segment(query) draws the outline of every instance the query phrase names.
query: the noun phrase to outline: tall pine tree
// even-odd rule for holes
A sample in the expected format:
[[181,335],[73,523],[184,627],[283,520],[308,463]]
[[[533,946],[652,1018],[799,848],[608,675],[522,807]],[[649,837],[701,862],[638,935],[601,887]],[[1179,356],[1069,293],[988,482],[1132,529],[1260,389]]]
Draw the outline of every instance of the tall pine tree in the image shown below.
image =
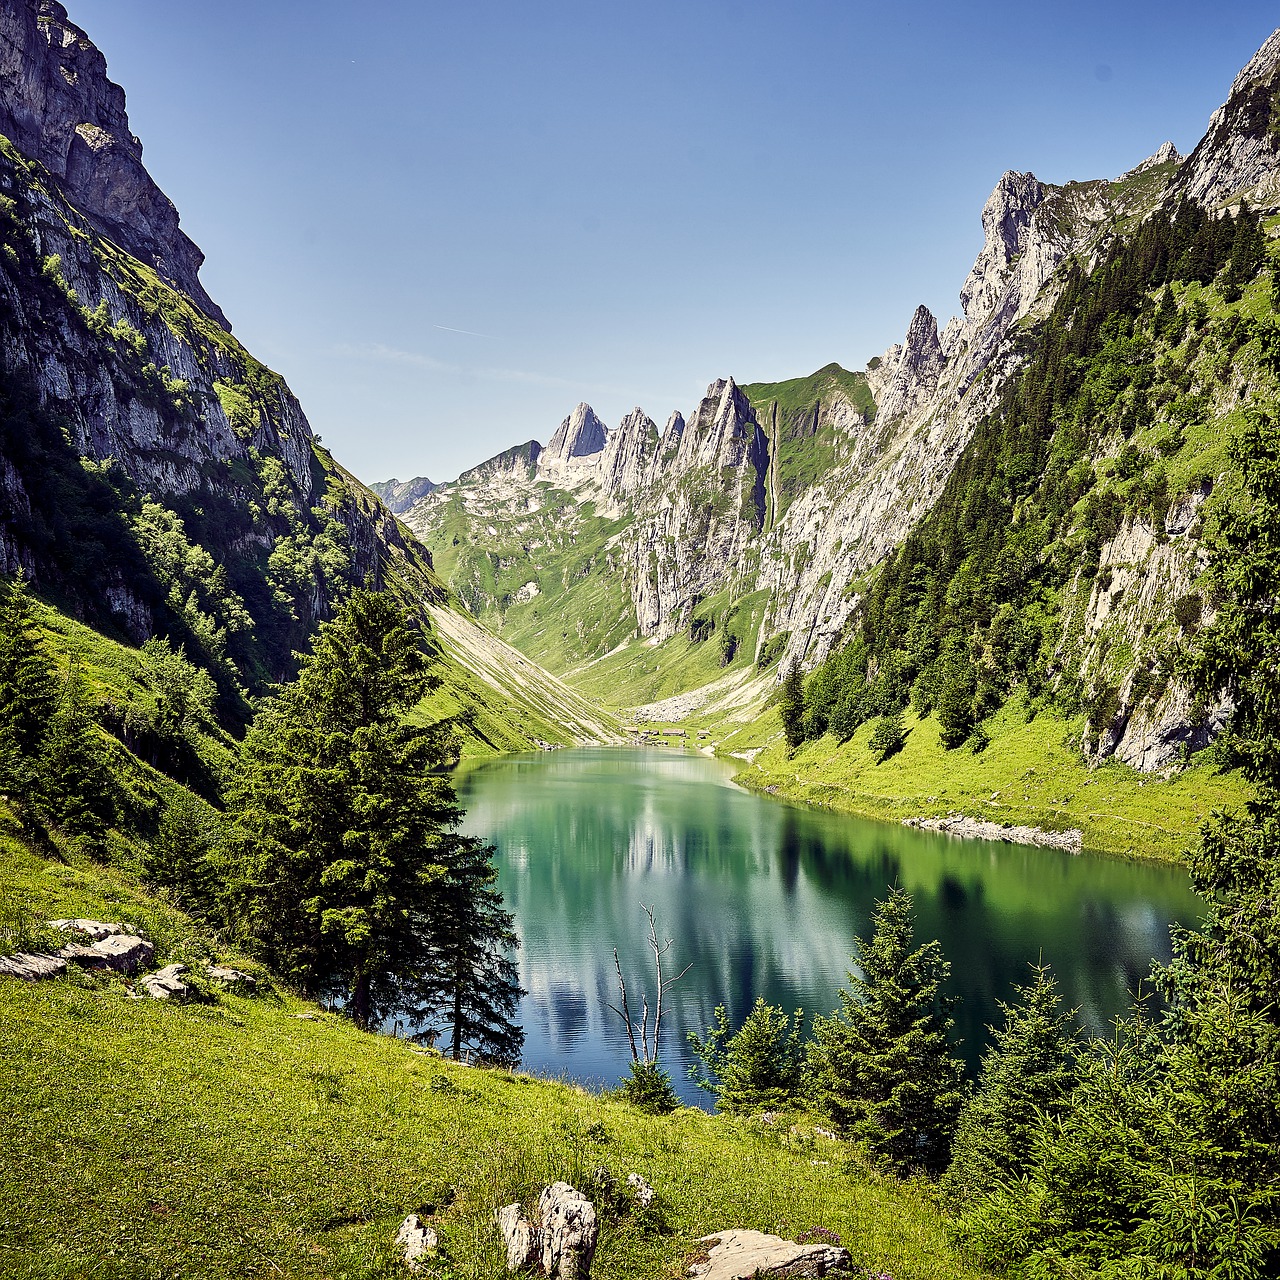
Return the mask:
[[862,1142],[874,1157],[903,1175],[920,1169],[937,1174],[945,1167],[960,1103],[963,1066],[949,1044],[954,1000],[941,991],[951,969],[936,940],[913,948],[913,909],[910,894],[894,886],[885,902],[876,903],[870,939],[859,944],[848,987],[840,992],[841,1008],[829,1017],[816,1017],[810,1051],[810,1069],[818,1101],[849,1135]]
[[455,831],[461,815],[446,767],[457,759],[449,726],[414,727],[404,717],[437,682],[429,672],[414,630],[385,593],[352,592],[333,621],[323,625],[295,683],[282,689],[262,710],[246,738],[241,776],[231,792],[226,855],[229,908],[239,930],[268,962],[310,995],[337,994],[358,1026],[368,1028],[393,1011],[414,1009],[438,990],[444,938],[463,937],[471,949],[498,951],[510,941],[509,919],[489,896],[493,879],[473,843]]

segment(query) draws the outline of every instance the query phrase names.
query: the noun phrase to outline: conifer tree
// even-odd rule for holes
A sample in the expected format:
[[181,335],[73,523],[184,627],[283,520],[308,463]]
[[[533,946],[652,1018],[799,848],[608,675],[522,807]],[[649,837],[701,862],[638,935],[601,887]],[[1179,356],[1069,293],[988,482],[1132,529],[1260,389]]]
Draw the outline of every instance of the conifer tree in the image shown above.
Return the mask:
[[444,938],[433,938],[432,921],[438,908],[445,923],[465,917],[472,951],[481,941],[498,948],[508,939],[509,921],[483,894],[492,882],[472,873],[476,852],[455,829],[461,815],[446,767],[457,759],[449,726],[414,727],[403,716],[438,682],[429,673],[414,630],[386,594],[359,590],[348,597],[334,620],[323,625],[295,683],[282,689],[260,712],[245,742],[241,776],[232,790],[226,854],[229,908],[239,930],[273,966],[311,995],[339,994],[356,1025],[367,1028],[392,1011],[417,1008],[436,988],[440,950],[451,931],[463,937],[461,926],[442,925]]
[[24,576],[20,574],[12,583],[0,585],[0,789],[19,802],[29,803],[34,799],[38,774],[36,763],[42,741],[59,700],[59,691],[52,663],[39,638],[36,605],[31,596]]
[[935,940],[913,948],[913,916],[911,895],[895,886],[885,901],[876,904],[869,941],[860,941],[854,960],[861,972],[849,971],[849,986],[840,992],[841,1008],[830,1017],[817,1017],[808,1058],[817,1100],[849,1135],[861,1141],[874,1157],[903,1175],[919,1169],[936,1174],[944,1168],[961,1099],[962,1062],[954,1055],[948,1038],[954,1026],[949,1014],[955,1000],[941,991],[951,969]]
[[804,720],[805,707],[803,681],[798,665],[794,661],[789,668],[781,684],[779,696],[779,708],[785,740],[789,749],[794,751],[805,739]]
[[1047,967],[1037,966],[1031,983],[1017,987],[1014,1003],[999,1002],[1005,1017],[1004,1026],[991,1028],[994,1041],[984,1054],[977,1087],[962,1108],[953,1143],[951,1162],[941,1184],[944,1200],[957,1210],[1008,1178],[1019,1178],[1031,1162],[1035,1140],[1043,1119],[1061,1110],[1076,1083],[1074,1011],[1064,1011],[1056,982]]
[[690,1078],[715,1096],[717,1109],[731,1115],[748,1115],[792,1105],[802,1091],[805,1056],[801,1035],[804,1017],[801,1009],[794,1016],[758,997],[752,1010],[736,1033],[732,1031],[724,1005],[716,1008],[714,1022],[704,1039],[691,1032],[688,1039],[699,1062],[690,1068]]
[[430,922],[431,963],[418,1010],[420,1020],[446,1029],[448,1053],[455,1061],[470,1053],[483,1061],[509,1065],[518,1063],[524,1039],[523,1029],[512,1020],[523,992],[510,953],[519,946],[511,914],[504,909],[491,858],[492,848],[477,839],[463,837],[446,858],[446,872],[438,891]]

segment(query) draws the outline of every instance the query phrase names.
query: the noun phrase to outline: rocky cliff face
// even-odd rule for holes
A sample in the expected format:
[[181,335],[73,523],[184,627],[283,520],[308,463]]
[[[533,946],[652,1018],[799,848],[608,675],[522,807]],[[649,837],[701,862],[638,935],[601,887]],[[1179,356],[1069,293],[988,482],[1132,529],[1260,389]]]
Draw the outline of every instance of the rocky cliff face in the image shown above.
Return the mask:
[[397,479],[371,484],[370,488],[393,514],[401,515],[439,486],[425,477],[418,477],[402,482]]
[[[426,621],[455,607],[424,550],[375,497],[320,447],[288,386],[241,347],[198,282],[201,253],[179,229],[177,212],[142,167],[141,145],[129,130],[123,92],[108,79],[102,55],[53,0],[13,0],[0,10],[0,573],[22,570],[85,619],[138,640],[165,633],[213,671],[228,696],[288,677],[297,651],[343,591],[366,580],[393,590]],[[538,716],[608,732],[578,698],[497,642],[479,638],[474,622],[464,619],[436,634],[488,684],[506,660],[514,706],[539,705]]]
[[143,167],[141,142],[130,131],[123,90],[107,78],[105,58],[81,29],[69,21],[65,8],[55,0],[12,0],[0,8],[0,130],[26,157],[38,161],[57,180],[70,203],[100,232],[155,269],[162,279],[177,288],[218,324],[229,328],[220,310],[206,294],[197,277],[204,255],[180,229],[178,212]]

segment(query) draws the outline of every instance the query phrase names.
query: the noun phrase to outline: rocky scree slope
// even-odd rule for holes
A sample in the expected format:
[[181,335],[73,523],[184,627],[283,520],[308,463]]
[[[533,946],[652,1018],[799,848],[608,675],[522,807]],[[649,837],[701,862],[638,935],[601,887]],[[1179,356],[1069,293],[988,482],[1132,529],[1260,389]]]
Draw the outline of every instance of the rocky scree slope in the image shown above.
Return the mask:
[[[319,445],[287,384],[242,348],[198,282],[201,253],[179,229],[177,212],[142,167],[140,143],[130,134],[122,90],[108,79],[102,54],[52,0],[17,0],[0,15],[0,193],[0,573],[26,572],[37,587],[73,614],[136,644],[157,633],[169,636],[218,679],[226,714],[244,715],[243,695],[292,674],[294,656],[343,590],[366,581],[390,588],[424,619],[456,613],[456,602],[434,573],[428,555],[382,504]],[[479,674],[472,679],[447,656],[468,705],[514,695],[508,745],[529,744],[516,722],[527,719],[543,735],[559,721],[562,738],[596,737],[609,727],[577,696],[459,616],[451,640],[433,642]],[[467,654],[485,652],[483,668]]]
[[[1266,213],[1280,205],[1274,99],[1280,37],[1273,36],[1243,71],[1203,139],[1185,162],[1169,142],[1120,178],[1049,185],[1029,173],[1008,171],[997,184],[982,213],[984,245],[960,291],[960,314],[941,327],[924,306],[915,312],[904,338],[855,374],[832,365],[809,378],[740,387],[730,379],[716,381],[688,419],[674,413],[663,432],[638,408],[612,432],[583,404],[565,420],[546,449],[531,441],[434,490],[405,514],[471,608],[523,649],[587,686],[595,666],[618,673],[622,656],[676,640],[725,635],[741,678],[704,689],[757,705],[792,661],[810,669],[842,644],[881,565],[933,508],[975,434],[1027,360],[1028,338],[1046,321],[1073,272],[1089,272],[1153,213],[1189,199],[1218,217],[1245,197]],[[1131,679],[1120,653],[1170,601],[1187,595],[1200,566],[1195,514],[1214,478],[1195,475],[1190,488],[1170,495],[1169,528],[1151,527],[1103,550],[1101,573],[1124,566],[1125,619],[1097,601],[1069,640],[1074,674],[1088,681],[1109,661],[1112,678]],[[1161,710],[1122,735],[1098,734],[1097,747],[1144,768],[1163,768],[1181,748],[1191,701],[1174,687]],[[1212,436],[1229,406],[1210,389],[1211,372],[1197,369],[1200,423]],[[691,665],[689,678],[708,679],[716,664]],[[616,695],[624,700],[638,687],[625,676]]]

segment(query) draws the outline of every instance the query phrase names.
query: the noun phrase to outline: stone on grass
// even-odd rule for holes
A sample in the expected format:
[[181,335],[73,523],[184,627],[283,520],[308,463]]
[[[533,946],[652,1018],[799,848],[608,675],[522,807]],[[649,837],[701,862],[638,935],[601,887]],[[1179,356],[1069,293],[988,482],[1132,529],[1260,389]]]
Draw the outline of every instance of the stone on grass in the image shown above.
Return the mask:
[[104,922],[81,918],[75,919],[61,919],[49,921],[50,927],[63,931],[70,931],[86,934],[95,942],[110,936],[123,934],[127,931],[121,923]]
[[150,963],[154,955],[154,948],[152,944],[136,936],[124,934],[114,934],[103,938],[89,946],[73,943],[64,948],[58,953],[60,957],[88,968],[109,968],[131,974]]
[[166,1000],[185,997],[191,993],[189,987],[180,980],[180,975],[187,972],[187,966],[180,963],[174,963],[142,978],[141,985],[152,998]]
[[495,1218],[503,1237],[507,1253],[507,1269],[513,1272],[530,1267],[538,1260],[540,1249],[540,1234],[538,1228],[525,1217],[520,1203],[512,1203],[496,1211]]
[[0,976],[14,977],[27,981],[36,981],[59,976],[64,973],[67,967],[66,960],[57,956],[26,953],[15,953],[6,957],[0,957]]
[[844,1248],[823,1243],[802,1244],[752,1230],[729,1230],[702,1238],[699,1243],[708,1246],[708,1261],[691,1267],[689,1274],[702,1280],[745,1280],[775,1278],[817,1278],[850,1274],[851,1256]]
[[416,1214],[410,1214],[401,1225],[393,1242],[401,1250],[404,1261],[411,1272],[421,1270],[421,1260],[438,1247],[438,1236],[434,1229],[424,1225]]
[[648,1208],[652,1203],[655,1197],[654,1189],[640,1174],[630,1173],[626,1179],[628,1186],[632,1188],[634,1201],[642,1208]]
[[233,968],[209,964],[206,968],[207,976],[213,981],[221,985],[228,986],[242,985],[251,989],[257,987],[256,979],[248,974]]
[[542,1242],[542,1266],[547,1276],[554,1280],[587,1280],[597,1241],[598,1223],[594,1208],[589,1200],[569,1184],[557,1182],[543,1190],[539,1202]]

